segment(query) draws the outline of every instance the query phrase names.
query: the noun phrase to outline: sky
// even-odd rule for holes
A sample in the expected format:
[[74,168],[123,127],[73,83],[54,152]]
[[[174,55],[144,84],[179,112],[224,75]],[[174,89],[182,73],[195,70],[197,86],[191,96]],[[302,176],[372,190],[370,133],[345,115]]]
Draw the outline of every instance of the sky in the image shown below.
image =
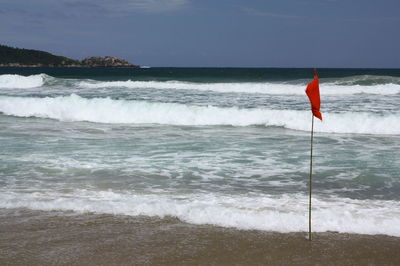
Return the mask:
[[133,63],[146,66],[185,67],[317,67],[400,68],[400,0],[203,0],[0,0],[0,44],[16,47],[42,50],[76,59],[82,59],[88,56],[111,56],[122,57]]

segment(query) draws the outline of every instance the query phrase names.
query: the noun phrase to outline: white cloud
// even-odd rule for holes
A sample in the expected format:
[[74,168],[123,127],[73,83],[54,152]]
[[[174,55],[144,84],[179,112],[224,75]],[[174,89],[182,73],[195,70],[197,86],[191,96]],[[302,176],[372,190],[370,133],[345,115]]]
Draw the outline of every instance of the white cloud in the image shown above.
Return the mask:
[[120,15],[132,12],[138,12],[157,13],[168,12],[178,10],[184,7],[188,4],[188,0],[65,0],[64,3],[72,5],[76,8],[80,7],[85,8],[92,6],[94,6],[112,14],[116,15],[120,14]]
[[259,10],[252,8],[242,7],[241,9],[246,12],[252,15],[259,16],[263,16],[275,18],[286,19],[296,19],[305,18],[301,16],[300,16],[284,14],[277,13]]
[[187,0],[130,0],[132,1],[127,1],[127,6],[125,6],[129,9],[136,10],[141,10],[149,12],[157,12],[170,11],[179,9],[183,7],[187,4]]

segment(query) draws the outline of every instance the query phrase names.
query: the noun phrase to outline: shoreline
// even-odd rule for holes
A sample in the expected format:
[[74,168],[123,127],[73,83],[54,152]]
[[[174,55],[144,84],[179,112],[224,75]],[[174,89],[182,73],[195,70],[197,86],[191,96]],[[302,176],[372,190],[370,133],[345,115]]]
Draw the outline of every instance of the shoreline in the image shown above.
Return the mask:
[[42,264],[118,265],[125,264],[175,265],[202,264],[235,265],[276,264],[344,264],[349,265],[370,264],[393,265],[400,261],[400,238],[383,235],[363,235],[331,232],[321,233],[313,233],[313,241],[307,241],[305,232],[281,233],[252,230],[243,230],[206,225],[195,225],[184,223],[174,218],[133,217],[120,215],[87,214],[78,214],[73,212],[45,211],[36,211],[25,209],[0,209],[0,265],[25,264],[37,265]]

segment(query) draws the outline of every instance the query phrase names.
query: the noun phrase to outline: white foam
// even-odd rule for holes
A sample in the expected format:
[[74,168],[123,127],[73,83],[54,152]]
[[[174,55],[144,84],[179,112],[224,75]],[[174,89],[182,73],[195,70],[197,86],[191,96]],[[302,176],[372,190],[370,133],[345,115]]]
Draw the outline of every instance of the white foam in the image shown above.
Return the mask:
[[[95,81],[86,81],[80,82],[78,86],[84,88],[119,88],[142,89],[189,90],[212,91],[222,93],[255,93],[277,95],[304,95],[306,84],[269,83],[253,83],[249,82],[237,83],[195,83],[176,81],[166,81],[162,82],[158,81],[129,81],[109,81],[105,82]],[[383,84],[367,86],[357,85],[343,86],[332,83],[320,84],[321,95],[350,95],[363,93],[368,94],[375,94],[390,95],[400,93],[400,84]]]
[[339,78],[324,78],[321,80],[328,81],[333,81],[334,84],[347,86],[350,85],[366,85],[387,84],[400,84],[400,77],[392,76],[369,75],[368,75],[354,75],[356,76],[351,76]]
[[28,76],[24,76],[13,74],[3,74],[5,75],[0,75],[0,88],[33,88],[42,86],[45,82],[47,75],[43,74],[34,75]]
[[[278,95],[304,95],[306,84],[291,84],[284,82],[275,83],[267,82],[243,82],[221,83],[200,83],[177,81],[134,81],[130,80],[124,81],[104,81],[69,79],[69,86],[92,89],[101,88],[158,89],[163,90],[186,90],[209,91],[224,93],[252,93]],[[343,78],[332,82],[321,83],[320,88],[322,96],[327,95],[350,95],[363,93],[366,94],[372,94],[391,95],[400,93],[400,85],[396,83],[390,83],[367,85],[347,84]],[[11,74],[0,75],[0,88],[33,88],[42,86],[49,80],[62,83],[67,79],[54,78],[45,74],[26,76]]]
[[[195,224],[207,224],[244,229],[255,229],[282,232],[308,231],[308,199],[307,195],[295,194],[278,196],[256,195],[189,194],[185,195],[153,194],[139,194],[108,191],[99,191],[77,190],[69,194],[60,194],[56,192],[46,192],[24,193],[0,192],[0,208],[18,208],[23,207],[38,210],[70,210],[78,212],[88,212],[137,216],[141,215],[162,217],[171,216],[176,217],[183,221]],[[343,198],[313,198],[313,231],[317,232],[336,231],[346,233],[373,234],[385,234],[395,236],[400,236],[400,203],[395,201],[369,200],[354,200]]]
[[[224,108],[209,106],[195,106],[172,103],[157,103],[142,101],[115,100],[108,98],[98,98],[88,99],[72,94],[73,95],[52,98],[48,97],[44,98],[0,96],[0,110],[3,114],[21,117],[29,117],[50,118],[62,121],[85,121],[101,123],[157,124],[198,126],[203,125],[221,125],[244,126],[256,125],[277,126],[298,130],[310,131],[310,111],[284,110],[276,110],[257,108],[252,109]],[[315,130],[319,132],[340,133],[383,134],[400,134],[400,114],[392,114],[380,115],[369,113],[348,112],[344,113],[333,113],[323,112],[324,122],[315,122]]]

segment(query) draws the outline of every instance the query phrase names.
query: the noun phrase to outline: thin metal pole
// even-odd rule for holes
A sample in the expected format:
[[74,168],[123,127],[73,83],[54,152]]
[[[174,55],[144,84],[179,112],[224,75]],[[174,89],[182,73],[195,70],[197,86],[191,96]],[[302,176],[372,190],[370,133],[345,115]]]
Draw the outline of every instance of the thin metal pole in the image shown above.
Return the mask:
[[312,168],[313,150],[313,134],[314,120],[314,116],[312,113],[312,118],[311,137],[311,143],[310,162],[310,168],[309,187],[309,241],[313,240],[312,239],[311,234],[311,223],[312,205]]

